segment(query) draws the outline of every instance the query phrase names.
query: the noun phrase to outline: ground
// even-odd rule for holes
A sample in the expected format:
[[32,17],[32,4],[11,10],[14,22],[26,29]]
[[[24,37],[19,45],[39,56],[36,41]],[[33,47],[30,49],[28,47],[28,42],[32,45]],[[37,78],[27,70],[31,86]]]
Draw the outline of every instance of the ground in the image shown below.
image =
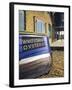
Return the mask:
[[52,43],[50,38],[49,40],[51,48],[52,47],[63,47],[64,45],[64,39],[60,39],[53,42]]
[[54,50],[56,51],[53,51],[52,57],[54,58],[52,59],[53,61],[52,67],[49,73],[46,74],[39,77],[39,78],[43,78],[56,77],[63,77],[64,75],[64,51],[60,51]]

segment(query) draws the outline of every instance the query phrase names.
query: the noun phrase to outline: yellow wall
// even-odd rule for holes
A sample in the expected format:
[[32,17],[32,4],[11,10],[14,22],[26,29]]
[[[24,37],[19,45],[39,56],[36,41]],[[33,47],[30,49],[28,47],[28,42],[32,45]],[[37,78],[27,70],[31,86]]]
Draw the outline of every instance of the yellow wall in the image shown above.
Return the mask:
[[46,24],[46,32],[48,35],[48,24],[51,24],[52,25],[50,17],[48,13],[47,12],[39,11],[26,11],[26,31],[29,32],[33,32],[34,34],[34,25],[33,18],[35,15],[35,20],[39,19],[45,22]]

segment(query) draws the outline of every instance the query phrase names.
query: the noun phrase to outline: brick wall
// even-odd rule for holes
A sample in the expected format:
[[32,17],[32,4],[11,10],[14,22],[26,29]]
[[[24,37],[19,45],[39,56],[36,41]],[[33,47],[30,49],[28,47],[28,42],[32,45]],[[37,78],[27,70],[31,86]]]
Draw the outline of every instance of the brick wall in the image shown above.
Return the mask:
[[34,24],[35,26],[34,21],[35,18],[35,23],[37,19],[39,19],[45,22],[46,26],[46,29],[45,34],[48,34],[48,24],[51,24],[52,25],[50,17],[48,13],[49,12],[37,11],[26,11],[26,31],[29,32],[36,33],[34,29],[35,29]]

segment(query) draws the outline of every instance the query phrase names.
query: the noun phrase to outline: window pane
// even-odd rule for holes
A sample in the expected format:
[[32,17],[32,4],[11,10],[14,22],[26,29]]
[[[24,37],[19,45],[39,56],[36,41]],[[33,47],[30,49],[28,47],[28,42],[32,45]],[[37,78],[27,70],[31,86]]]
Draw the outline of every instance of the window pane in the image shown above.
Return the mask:
[[19,31],[24,31],[24,11],[20,10],[19,13]]
[[41,23],[38,19],[37,21],[37,32],[40,33],[41,31]]
[[45,24],[46,23],[42,22],[42,33],[45,33]]
[[45,33],[45,23],[41,20],[37,20],[36,25],[36,32],[39,33]]

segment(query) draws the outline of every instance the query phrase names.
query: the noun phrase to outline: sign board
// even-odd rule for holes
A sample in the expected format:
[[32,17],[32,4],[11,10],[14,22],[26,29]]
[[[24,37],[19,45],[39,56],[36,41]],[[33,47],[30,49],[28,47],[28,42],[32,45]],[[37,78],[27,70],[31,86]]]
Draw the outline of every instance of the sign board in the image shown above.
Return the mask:
[[43,36],[31,35],[19,35],[19,60],[30,57],[39,55],[47,53],[50,53],[51,50],[50,49],[48,38],[47,36]]

